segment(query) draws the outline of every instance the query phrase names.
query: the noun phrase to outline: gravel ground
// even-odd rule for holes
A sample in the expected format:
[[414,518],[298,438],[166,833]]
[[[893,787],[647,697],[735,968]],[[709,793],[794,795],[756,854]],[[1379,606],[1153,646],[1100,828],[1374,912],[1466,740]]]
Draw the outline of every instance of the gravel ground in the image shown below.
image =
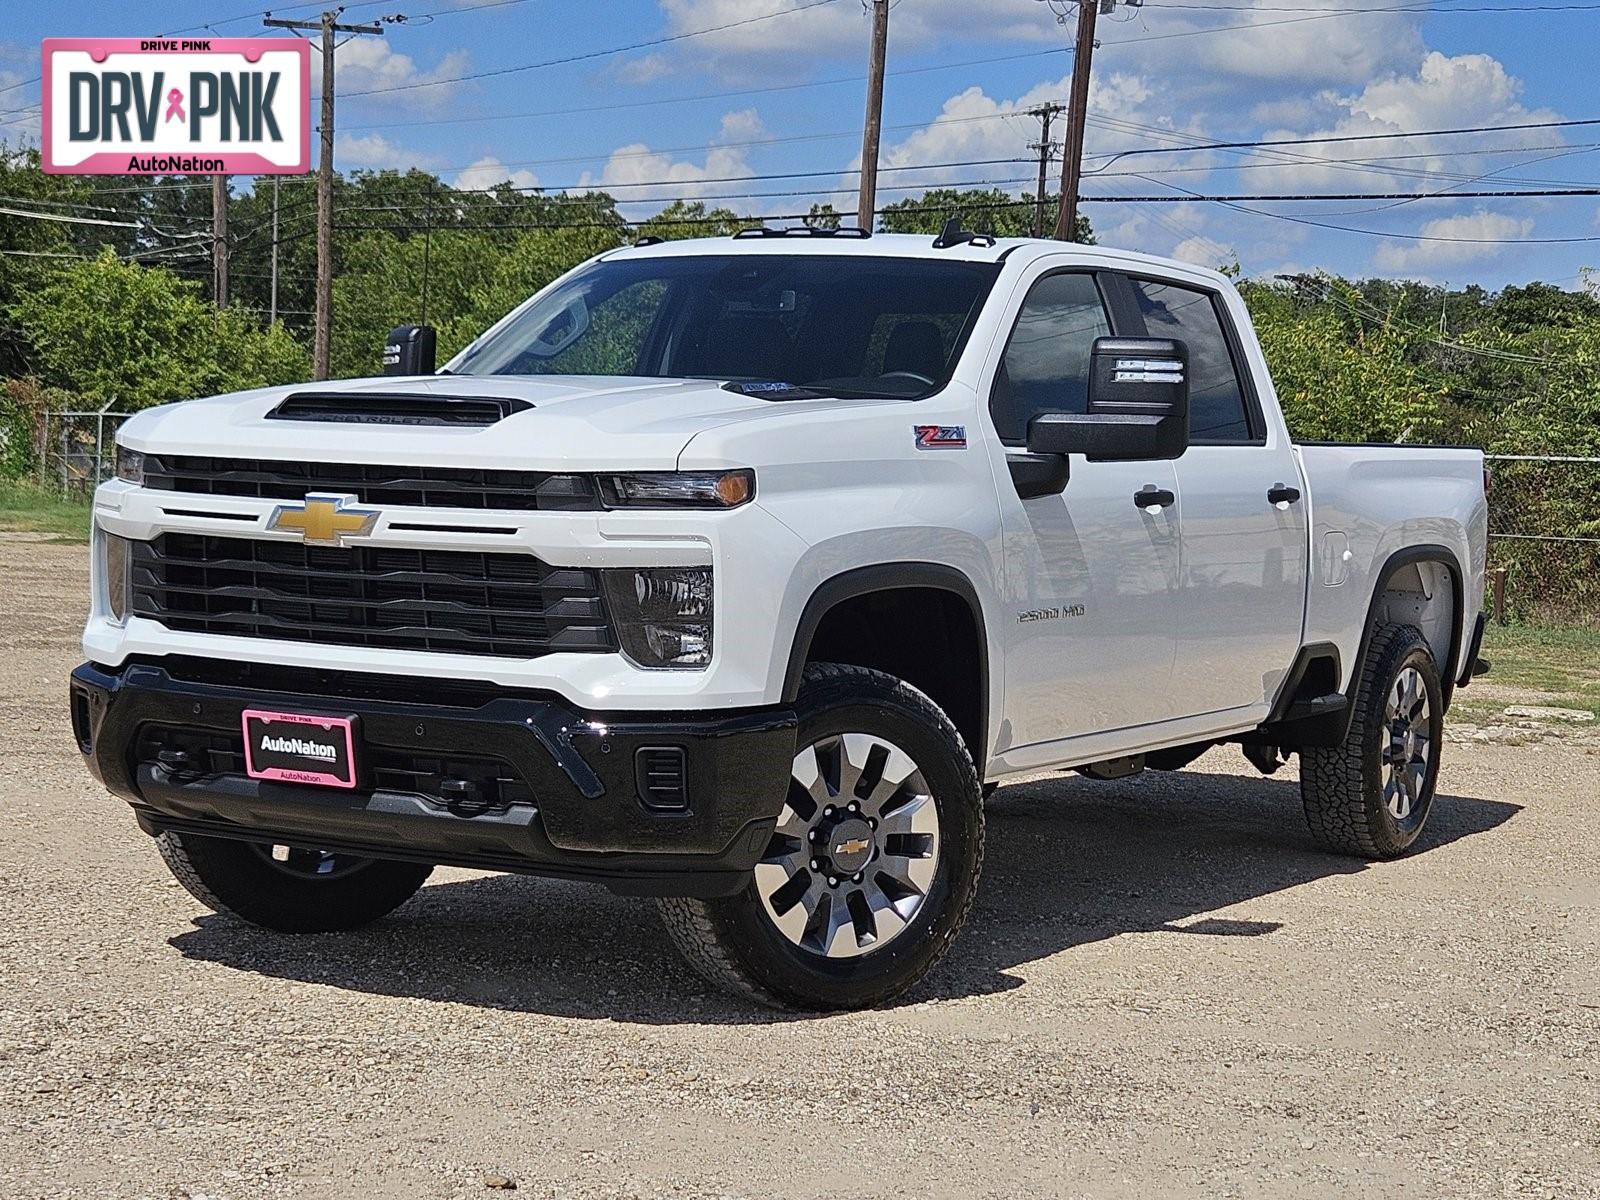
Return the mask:
[[707,991],[673,958],[650,906],[586,886],[445,870],[396,915],[357,935],[273,936],[205,912],[173,882],[127,812],[88,778],[67,735],[64,677],[74,663],[87,572],[82,548],[1,540],[0,791],[9,819],[0,850],[0,1197],[478,1197],[511,1183],[523,1197],[643,1196],[1592,1197],[1600,1193],[1599,749],[1584,741],[1450,746],[1434,821],[1418,853],[1375,866],[1314,852],[1302,825],[1292,767],[1263,780],[1232,751],[1213,751],[1185,772],[1106,784],[1063,775],[1003,788],[992,801],[986,877],[975,913],[951,957],[912,1001],[886,1011],[802,1019],[752,1009]]

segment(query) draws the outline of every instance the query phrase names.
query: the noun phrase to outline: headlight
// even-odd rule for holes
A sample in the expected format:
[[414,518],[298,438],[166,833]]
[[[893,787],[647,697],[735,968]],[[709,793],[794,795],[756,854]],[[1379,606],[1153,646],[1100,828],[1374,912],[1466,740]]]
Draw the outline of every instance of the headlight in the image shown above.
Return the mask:
[[144,465],[145,455],[118,443],[116,450],[116,478],[138,485],[143,485],[145,474]]
[[607,569],[602,572],[611,616],[624,654],[636,664],[648,668],[704,668],[710,661],[712,649],[713,577],[710,568],[656,568],[648,569]]
[[107,608],[118,625],[126,622],[130,606],[130,544],[128,540],[115,535],[103,534],[104,556],[103,561]]
[[727,471],[660,472],[600,475],[599,480],[602,496],[608,507],[681,508],[734,508],[750,500],[755,492],[755,473],[747,468]]

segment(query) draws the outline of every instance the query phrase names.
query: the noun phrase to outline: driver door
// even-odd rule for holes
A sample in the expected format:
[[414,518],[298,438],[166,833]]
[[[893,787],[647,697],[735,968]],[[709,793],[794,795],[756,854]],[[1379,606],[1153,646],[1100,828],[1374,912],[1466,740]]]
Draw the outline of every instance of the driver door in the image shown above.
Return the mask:
[[1176,605],[1180,560],[1176,504],[1135,504],[1135,493],[1158,492],[1177,498],[1177,475],[1172,461],[1091,462],[1079,454],[1068,455],[1068,479],[1061,489],[1024,497],[1011,465],[1027,463],[1027,422],[1041,412],[1086,412],[1092,347],[1097,338],[1126,333],[1113,318],[1121,278],[1080,269],[1045,271],[1028,282],[993,377],[989,414],[1007,457],[996,472],[1002,512],[1006,713],[998,751],[1154,723],[1185,714],[1171,687],[1176,645]]

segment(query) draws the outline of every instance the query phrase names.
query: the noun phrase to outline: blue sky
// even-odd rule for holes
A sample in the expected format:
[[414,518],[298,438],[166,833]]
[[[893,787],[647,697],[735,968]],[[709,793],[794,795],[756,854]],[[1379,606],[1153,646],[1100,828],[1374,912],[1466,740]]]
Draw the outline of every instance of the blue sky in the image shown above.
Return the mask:
[[[1085,205],[1102,241],[1214,265],[1237,260],[1249,275],[1316,268],[1494,287],[1540,278],[1576,287],[1583,267],[1600,263],[1600,198],[1451,199],[1451,189],[1600,185],[1600,125],[1245,150],[1112,155],[1184,143],[1385,133],[1600,118],[1592,49],[1600,30],[1599,0],[1151,0],[1101,19],[1090,108],[1088,195],[1380,192],[1428,193],[1427,200],[1251,204],[1269,216],[1206,202]],[[869,24],[859,0],[384,0],[346,6],[350,21],[400,11],[412,19],[340,48],[337,162],[341,168],[422,166],[462,185],[608,186],[646,212],[677,196],[781,215],[829,198],[851,211]],[[1025,187],[1038,123],[1016,111],[1065,97],[1072,35],[1044,0],[899,0],[892,12],[883,165],[879,199],[894,200],[935,183]],[[12,6],[0,42],[0,137],[37,137],[38,41],[47,36],[141,36],[210,28],[220,36],[250,36],[262,27],[248,0],[94,0]],[[277,4],[277,15],[310,16],[322,5]],[[607,51],[684,34],[681,39],[612,54]],[[587,56],[563,65],[515,69],[568,56]]]

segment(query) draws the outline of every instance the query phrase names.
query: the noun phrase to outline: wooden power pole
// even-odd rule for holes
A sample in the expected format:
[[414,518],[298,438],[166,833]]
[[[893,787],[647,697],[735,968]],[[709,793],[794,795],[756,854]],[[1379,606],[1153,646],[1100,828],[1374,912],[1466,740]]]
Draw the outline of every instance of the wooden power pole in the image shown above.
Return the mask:
[[1089,84],[1099,0],[1078,0],[1078,16],[1074,49],[1074,61],[1067,117],[1067,131],[1063,154],[1062,193],[1054,235],[1057,240],[1074,241],[1076,237],[1077,213]]
[[332,248],[333,219],[332,210],[334,126],[334,37],[336,33],[380,35],[383,31],[380,24],[342,24],[337,21],[340,10],[324,11],[316,21],[303,21],[266,17],[263,25],[294,30],[315,30],[320,32],[322,63],[320,145],[317,179],[316,289],[313,370],[314,380],[328,379],[331,362]]
[[228,176],[221,174],[212,176],[213,227],[212,231],[213,283],[214,304],[219,310],[227,307],[229,300],[229,272],[228,215]]
[[876,197],[876,181],[881,132],[882,108],[889,10],[889,0],[872,0],[873,23],[861,165],[858,217],[859,227],[870,232],[875,227]]
[[1047,193],[1047,175],[1054,148],[1050,135],[1052,123],[1055,116],[1065,111],[1064,105],[1047,103],[1026,111],[1041,121],[1041,140],[1029,147],[1038,152],[1039,160],[1034,221],[1031,232],[1036,238],[1045,236]]

